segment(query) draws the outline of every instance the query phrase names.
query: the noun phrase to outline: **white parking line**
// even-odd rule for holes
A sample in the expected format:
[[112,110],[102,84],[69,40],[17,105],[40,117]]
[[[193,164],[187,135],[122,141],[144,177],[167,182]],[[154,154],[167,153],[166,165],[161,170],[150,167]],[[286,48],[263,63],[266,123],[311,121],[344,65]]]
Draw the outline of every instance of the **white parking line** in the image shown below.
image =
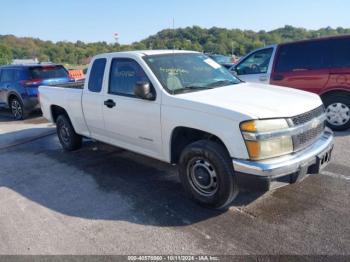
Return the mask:
[[340,174],[327,171],[322,171],[321,174],[324,175],[335,178],[337,178],[345,180],[350,181],[350,176],[347,176]]

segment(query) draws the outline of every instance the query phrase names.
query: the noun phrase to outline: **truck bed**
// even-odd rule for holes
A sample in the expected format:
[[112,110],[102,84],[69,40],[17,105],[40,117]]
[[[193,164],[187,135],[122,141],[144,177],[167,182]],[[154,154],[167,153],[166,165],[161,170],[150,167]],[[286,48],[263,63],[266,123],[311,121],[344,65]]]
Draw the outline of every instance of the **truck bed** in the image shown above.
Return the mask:
[[81,104],[83,89],[83,82],[73,82],[73,83],[53,85],[39,86],[39,94],[41,107],[44,117],[52,122],[54,122],[53,116],[51,111],[53,107],[57,107],[61,108],[65,110],[69,116],[72,122],[76,132],[85,136],[88,129],[87,129],[84,118],[83,113],[82,102]]

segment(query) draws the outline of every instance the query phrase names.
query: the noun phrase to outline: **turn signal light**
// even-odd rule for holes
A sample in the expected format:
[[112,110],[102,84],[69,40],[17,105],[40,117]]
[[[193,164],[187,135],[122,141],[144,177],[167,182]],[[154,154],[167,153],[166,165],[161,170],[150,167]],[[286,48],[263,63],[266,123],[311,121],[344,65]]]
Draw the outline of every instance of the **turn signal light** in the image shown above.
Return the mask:
[[260,147],[260,143],[257,141],[245,141],[248,152],[251,159],[258,159],[260,156],[260,151],[261,153]]
[[256,126],[255,121],[249,121],[241,123],[241,127],[240,125],[242,131],[251,132],[256,132],[257,130]]

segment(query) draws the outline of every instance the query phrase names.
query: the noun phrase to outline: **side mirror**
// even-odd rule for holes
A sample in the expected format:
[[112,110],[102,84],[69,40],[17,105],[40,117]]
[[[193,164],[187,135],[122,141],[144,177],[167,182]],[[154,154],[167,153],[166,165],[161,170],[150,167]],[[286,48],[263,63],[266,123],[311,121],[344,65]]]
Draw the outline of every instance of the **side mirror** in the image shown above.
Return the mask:
[[236,67],[237,66],[232,66],[229,71],[232,73],[230,74],[234,74],[232,75],[236,76],[238,75],[238,71]]
[[134,93],[136,97],[147,100],[155,100],[156,97],[155,96],[154,92],[153,92],[151,84],[148,82],[137,82],[134,89]]

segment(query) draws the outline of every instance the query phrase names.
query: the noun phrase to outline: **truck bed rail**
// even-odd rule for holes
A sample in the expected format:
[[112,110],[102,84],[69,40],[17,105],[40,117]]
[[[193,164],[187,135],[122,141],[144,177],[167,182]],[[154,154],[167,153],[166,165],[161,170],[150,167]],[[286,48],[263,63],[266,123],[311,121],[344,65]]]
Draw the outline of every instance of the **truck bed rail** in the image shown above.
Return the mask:
[[58,84],[50,84],[46,86],[51,86],[64,88],[68,88],[83,89],[84,85],[84,81],[76,81],[78,82],[73,82]]

